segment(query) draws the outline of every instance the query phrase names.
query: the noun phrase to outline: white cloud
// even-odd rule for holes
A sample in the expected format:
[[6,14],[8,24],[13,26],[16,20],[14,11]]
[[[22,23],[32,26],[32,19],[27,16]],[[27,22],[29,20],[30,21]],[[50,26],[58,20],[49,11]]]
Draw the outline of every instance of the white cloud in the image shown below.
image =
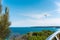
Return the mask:
[[[22,20],[16,20],[12,21],[12,23],[11,27],[16,26],[14,27],[18,26],[19,28],[19,26],[23,27],[36,26],[60,26],[60,18],[46,18],[43,16],[47,15],[47,17],[51,16],[50,17],[53,15],[46,13],[42,13],[44,14],[33,14],[35,15],[31,14],[29,14],[25,15],[27,14],[23,15],[29,17],[28,19]],[[36,18],[37,19],[32,19],[32,18]],[[31,18],[30,19],[30,17],[31,17]]]
[[60,2],[55,2],[56,8],[55,12],[56,11],[58,13],[60,13]]
[[60,2],[55,2],[56,6],[60,8]]
[[23,27],[36,26],[60,26],[60,18],[50,18],[50,19],[38,20],[29,19],[25,20],[21,20],[12,22],[12,25],[10,26],[14,26],[17,27],[15,26],[21,27],[19,26]]
[[22,15],[25,16],[36,19],[44,19],[44,18],[52,16],[52,15],[46,12],[47,13],[35,14],[26,14]]

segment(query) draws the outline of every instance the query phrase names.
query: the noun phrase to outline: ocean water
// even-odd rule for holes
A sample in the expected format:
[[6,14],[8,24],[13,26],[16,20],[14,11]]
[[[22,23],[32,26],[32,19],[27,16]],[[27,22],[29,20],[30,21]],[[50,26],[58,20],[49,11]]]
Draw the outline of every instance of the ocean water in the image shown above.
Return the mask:
[[39,32],[43,30],[47,30],[56,31],[58,29],[60,29],[59,27],[10,27],[11,33],[18,33],[22,35],[23,34],[25,34],[31,32]]

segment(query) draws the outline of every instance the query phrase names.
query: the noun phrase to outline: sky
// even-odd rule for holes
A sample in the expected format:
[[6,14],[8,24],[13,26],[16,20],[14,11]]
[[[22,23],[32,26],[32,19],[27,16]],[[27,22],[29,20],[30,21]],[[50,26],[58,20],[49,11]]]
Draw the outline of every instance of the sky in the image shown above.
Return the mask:
[[9,9],[9,16],[10,14],[9,19],[11,23],[10,27],[24,27],[37,26],[60,26],[60,0],[4,0],[2,1],[3,9],[7,6]]

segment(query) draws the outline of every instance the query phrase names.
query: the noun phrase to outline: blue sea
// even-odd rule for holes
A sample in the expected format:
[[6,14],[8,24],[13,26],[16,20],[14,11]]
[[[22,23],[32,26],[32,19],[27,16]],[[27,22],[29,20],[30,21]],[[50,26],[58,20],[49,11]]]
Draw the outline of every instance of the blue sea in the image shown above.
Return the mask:
[[22,35],[23,34],[25,34],[31,32],[39,32],[43,30],[48,30],[55,31],[59,29],[60,29],[60,27],[10,27],[11,33],[18,33]]

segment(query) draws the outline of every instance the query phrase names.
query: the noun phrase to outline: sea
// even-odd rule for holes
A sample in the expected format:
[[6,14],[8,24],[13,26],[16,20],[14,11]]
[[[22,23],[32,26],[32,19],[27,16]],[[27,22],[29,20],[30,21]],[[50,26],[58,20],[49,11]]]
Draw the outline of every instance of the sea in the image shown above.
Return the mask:
[[50,26],[52,27],[10,27],[11,33],[17,33],[22,34],[20,35],[26,34],[30,32],[39,32],[43,30],[48,30],[55,31],[59,29],[60,29],[60,27],[54,27]]

